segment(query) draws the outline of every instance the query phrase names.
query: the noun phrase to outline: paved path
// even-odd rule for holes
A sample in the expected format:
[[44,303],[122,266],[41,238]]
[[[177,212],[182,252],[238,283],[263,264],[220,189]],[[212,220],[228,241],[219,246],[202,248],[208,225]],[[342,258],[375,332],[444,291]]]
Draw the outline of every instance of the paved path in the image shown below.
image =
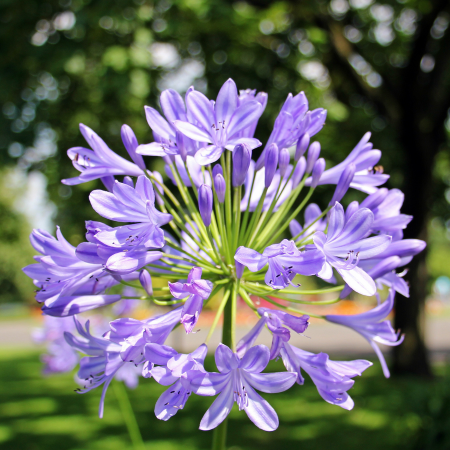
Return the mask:
[[[291,343],[305,350],[317,353],[322,351],[334,355],[357,355],[361,356],[373,353],[369,344],[358,334],[349,329],[320,321],[312,321],[304,337],[292,333]],[[0,349],[25,349],[40,348],[32,341],[31,334],[33,328],[40,327],[40,322],[36,319],[0,321]],[[450,317],[429,317],[426,323],[427,331],[426,335],[427,345],[435,359],[441,360],[450,358]],[[187,352],[191,351],[203,342],[208,332],[208,327],[201,328],[199,332],[187,336],[180,326],[169,338],[167,344],[176,348],[180,351]],[[269,332],[264,330],[258,342],[270,346],[271,338]],[[217,329],[210,340],[213,349],[220,341],[221,330]],[[240,327],[236,330],[238,340],[248,332],[249,328]],[[383,351],[389,351],[389,347],[381,346]]]

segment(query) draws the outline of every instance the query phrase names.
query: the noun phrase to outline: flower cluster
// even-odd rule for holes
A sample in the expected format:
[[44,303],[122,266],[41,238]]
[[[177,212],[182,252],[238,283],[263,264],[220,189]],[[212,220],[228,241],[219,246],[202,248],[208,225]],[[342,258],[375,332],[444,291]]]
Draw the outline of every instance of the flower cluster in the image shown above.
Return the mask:
[[[199,424],[201,430],[213,429],[225,420],[235,402],[260,429],[271,431],[278,427],[277,413],[256,391],[275,393],[285,391],[295,383],[303,384],[306,372],[325,401],[349,410],[354,404],[348,392],[357,377],[372,364],[366,360],[331,361],[326,353],[313,354],[291,345],[291,333],[304,333],[312,316],[351,328],[367,339],[379,357],[386,377],[390,374],[377,343],[399,345],[403,339],[386,318],[393,309],[395,292],[408,297],[408,286],[398,271],[426,246],[421,240],[403,239],[403,230],[412,218],[400,213],[404,195],[398,189],[379,188],[388,178],[377,165],[382,152],[373,149],[368,132],[343,162],[327,170],[319,141],[310,142],[325,124],[326,110],[310,110],[305,94],[289,95],[275,121],[274,128],[258,159],[252,159],[254,149],[263,145],[253,135],[267,102],[267,94],[249,90],[239,92],[231,79],[224,83],[215,101],[190,87],[184,99],[172,89],[162,92],[160,101],[163,114],[148,106],[144,110],[155,141],[139,145],[131,128],[123,124],[121,138],[133,162],[116,155],[96,133],[82,124],[80,129],[90,148],[74,147],[67,152],[80,176],[62,182],[73,185],[100,178],[107,190],[94,190],[90,195],[91,206],[99,215],[119,224],[113,227],[97,221],[86,221],[86,241],[73,248],[57,228],[56,238],[41,230],[34,230],[30,241],[40,256],[24,270],[38,288],[36,296],[56,333],[53,356],[46,359],[50,371],[70,370],[78,360],[75,349],[85,355],[80,361],[79,377],[83,382],[82,393],[103,385],[100,416],[108,386],[114,377],[135,385],[136,373],[169,387],[155,404],[155,415],[166,421],[183,408],[191,395],[217,396]],[[79,314],[132,298],[164,307],[164,313],[141,320],[130,318],[127,305],[111,311],[121,316],[110,322],[105,333],[91,332],[89,320],[82,322]],[[337,293],[335,303],[354,292],[367,296],[378,296],[378,307],[354,316],[312,314],[297,308],[298,304],[317,306],[334,302],[311,300],[304,295]],[[182,323],[187,336],[193,332],[203,308],[215,296],[216,315],[206,341],[191,354],[181,354],[165,343],[176,325]],[[258,316],[257,323],[240,342],[235,341],[236,313],[239,298]],[[223,342],[214,350],[218,372],[208,372],[204,366],[208,341],[223,315]],[[323,211],[309,199],[324,183],[336,186],[331,200]],[[147,169],[142,155],[164,158],[165,175]],[[341,202],[349,188],[360,190],[366,198],[360,203],[353,201],[345,208]],[[317,286],[330,285],[308,291],[300,289],[301,276],[316,277]],[[264,372],[270,360],[281,358],[287,371],[278,373]],[[271,348],[255,344],[265,326],[273,334]],[[387,287],[387,298],[382,303],[376,291]],[[265,300],[270,307],[257,307],[260,299]],[[142,292],[126,294],[130,286]]]

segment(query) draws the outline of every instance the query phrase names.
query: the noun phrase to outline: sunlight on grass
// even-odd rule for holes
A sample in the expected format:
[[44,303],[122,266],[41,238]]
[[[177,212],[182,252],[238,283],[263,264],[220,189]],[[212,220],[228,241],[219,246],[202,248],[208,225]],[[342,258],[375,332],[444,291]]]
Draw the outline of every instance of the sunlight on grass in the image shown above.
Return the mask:
[[[328,450],[380,450],[412,449],[417,432],[429,425],[431,419],[421,415],[422,405],[432,405],[428,415],[439,414],[445,404],[445,398],[436,387],[421,380],[385,380],[378,364],[365,376],[357,378],[354,388],[349,391],[355,401],[354,411],[347,411],[323,401],[309,378],[305,378],[305,386],[296,385],[289,391],[274,395],[262,394],[276,410],[280,419],[280,427],[272,433],[263,432],[254,426],[243,411],[238,411],[236,404],[230,415],[228,450]],[[44,378],[41,374],[41,365],[37,352],[0,352],[0,393],[2,400],[0,411],[0,450],[22,449],[31,450],[133,450],[113,388],[107,393],[104,419],[98,419],[99,390],[80,395],[73,392],[76,386],[72,373]],[[135,391],[128,391],[147,450],[206,450],[210,448],[212,433],[198,431],[200,419],[212,402],[213,398],[193,396],[182,410],[168,422],[158,421],[153,412],[155,401],[166,388],[158,385],[152,380],[141,380],[140,386]],[[281,361],[271,363],[270,370],[281,371]],[[431,402],[428,398],[426,390],[437,390]],[[213,362],[207,358],[206,364],[209,369]]]

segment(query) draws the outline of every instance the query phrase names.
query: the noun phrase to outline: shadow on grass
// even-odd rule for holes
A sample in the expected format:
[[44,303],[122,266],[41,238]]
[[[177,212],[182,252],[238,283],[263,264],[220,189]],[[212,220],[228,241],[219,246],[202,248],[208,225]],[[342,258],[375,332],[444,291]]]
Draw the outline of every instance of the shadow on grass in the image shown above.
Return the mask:
[[[359,378],[350,392],[355,402],[355,408],[350,412],[324,402],[308,378],[304,386],[296,386],[284,393],[265,396],[276,410],[280,419],[280,427],[275,432],[267,433],[256,428],[244,414],[235,407],[230,415],[228,444],[229,450],[326,449],[335,450],[444,449],[449,435],[445,430],[450,428],[449,388],[444,392],[434,384],[418,380],[399,379],[385,380],[377,364]],[[98,419],[97,414],[100,390],[81,395],[72,392],[76,387],[72,373],[42,378],[39,356],[36,352],[1,352],[0,357],[0,450],[22,449],[31,450],[68,450],[133,449],[112,388],[107,393],[104,419]],[[141,379],[140,386],[129,394],[147,450],[205,450],[210,448],[212,433],[197,431],[202,416],[214,399],[192,396],[183,410],[168,422],[157,421],[153,412],[155,402],[165,388],[153,381]],[[271,370],[282,370],[280,363],[272,363]],[[211,360],[207,360],[207,369],[214,370]]]

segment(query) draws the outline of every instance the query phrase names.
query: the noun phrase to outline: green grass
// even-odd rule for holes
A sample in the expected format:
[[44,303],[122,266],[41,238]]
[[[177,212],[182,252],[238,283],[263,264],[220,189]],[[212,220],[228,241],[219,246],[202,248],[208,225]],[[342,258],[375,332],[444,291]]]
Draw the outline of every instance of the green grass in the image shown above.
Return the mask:
[[[431,450],[450,448],[440,445],[448,425],[448,383],[403,379],[383,379],[379,366],[375,365],[356,381],[351,393],[356,405],[353,411],[346,411],[323,401],[308,378],[304,386],[296,386],[284,393],[265,396],[277,411],[280,419],[280,427],[274,432],[268,433],[258,430],[243,413],[234,408],[230,416],[228,446],[230,450],[340,449],[351,450],[381,450],[418,448]],[[72,374],[42,377],[39,356],[36,352],[2,352],[0,354],[0,450],[22,449],[31,450],[124,450],[132,447],[113,388],[107,394],[104,419],[98,419],[97,413],[100,390],[81,395],[72,392],[76,387]],[[197,430],[199,422],[213,398],[191,397],[184,410],[167,422],[156,420],[153,411],[155,402],[164,389],[152,380],[141,379],[140,386],[129,394],[147,450],[209,450],[212,433]],[[277,370],[280,363],[273,363],[272,369]]]

